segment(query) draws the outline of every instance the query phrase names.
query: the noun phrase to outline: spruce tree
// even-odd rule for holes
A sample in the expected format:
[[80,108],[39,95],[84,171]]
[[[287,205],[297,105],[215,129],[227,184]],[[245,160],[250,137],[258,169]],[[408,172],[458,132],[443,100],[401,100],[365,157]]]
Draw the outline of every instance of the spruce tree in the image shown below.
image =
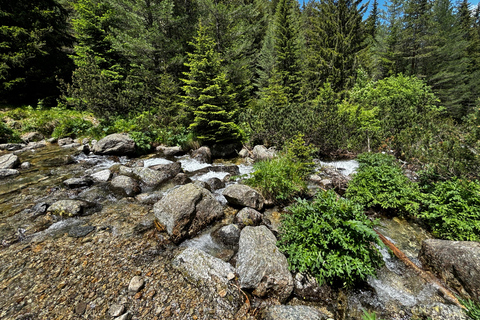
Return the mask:
[[221,67],[222,61],[218,52],[216,52],[216,45],[215,40],[208,35],[206,27],[200,24],[197,35],[191,44],[194,49],[193,53],[189,53],[188,61],[185,65],[189,68],[189,71],[184,73],[187,77],[181,80],[186,84],[183,87],[185,94],[182,98],[182,106],[190,113],[191,121],[190,127],[196,134],[198,139],[209,145],[217,143],[235,143],[240,141],[242,137],[241,131],[235,123],[238,108],[235,99],[236,94],[233,92],[232,87]]
[[357,56],[360,51],[365,48],[365,39],[367,34],[365,28],[365,23],[361,18],[366,9],[366,5],[361,5],[361,0],[326,0],[319,3],[315,2],[311,4],[308,14],[307,35],[307,53],[306,57],[308,65],[308,73],[307,84],[314,84],[314,89],[317,90],[323,87],[323,84],[328,82],[336,92],[343,92],[353,86],[355,79],[358,63]]

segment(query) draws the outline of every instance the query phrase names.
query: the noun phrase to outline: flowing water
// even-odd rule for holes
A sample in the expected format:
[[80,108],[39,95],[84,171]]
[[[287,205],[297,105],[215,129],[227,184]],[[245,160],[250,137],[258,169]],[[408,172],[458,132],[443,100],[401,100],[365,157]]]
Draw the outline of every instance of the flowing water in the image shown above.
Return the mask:
[[[80,154],[73,149],[62,149],[55,145],[47,145],[47,147],[19,154],[20,161],[30,161],[31,167],[22,171],[17,177],[0,180],[0,238],[4,245],[16,241],[41,241],[47,237],[59,237],[77,227],[85,225],[108,229],[114,234],[127,235],[151,226],[153,220],[152,207],[111,194],[106,184],[96,184],[86,190],[71,190],[63,186],[63,181],[69,178],[85,176],[111,167],[116,164],[126,164],[130,160],[125,157],[111,157]],[[382,247],[381,252],[386,265],[379,271],[378,277],[369,279],[367,287],[350,291],[347,295],[346,319],[360,319],[364,309],[373,310],[389,319],[410,319],[419,306],[435,306],[446,303],[435,287],[427,283],[412,270],[407,267],[386,249]],[[246,176],[252,172],[252,166],[238,163],[220,161],[213,164],[205,164],[185,156],[168,159],[150,155],[142,159],[145,167],[177,161],[181,163],[182,169],[192,180],[205,182],[212,178],[225,179],[227,184],[237,183],[235,179],[226,179],[231,173],[214,167],[238,165],[239,175]],[[417,265],[421,266],[417,258],[422,240],[429,238],[428,234],[416,224],[397,218],[392,219],[382,218],[378,230],[401,250]],[[82,217],[68,219],[42,216],[41,206],[60,199],[73,199],[78,198],[93,200],[99,203],[95,210]],[[180,246],[194,246],[225,260],[229,260],[234,253],[230,248],[223,247],[214,241],[210,233],[220,226],[232,223],[235,211],[228,213],[223,221],[195,238],[186,241]],[[346,175],[354,173],[359,164],[355,160],[335,162],[319,162],[323,165],[332,166]],[[281,221],[281,214],[277,208],[273,208],[265,210],[265,216],[269,219],[274,230],[279,228]],[[215,196],[221,203],[227,204],[221,189],[214,192]]]

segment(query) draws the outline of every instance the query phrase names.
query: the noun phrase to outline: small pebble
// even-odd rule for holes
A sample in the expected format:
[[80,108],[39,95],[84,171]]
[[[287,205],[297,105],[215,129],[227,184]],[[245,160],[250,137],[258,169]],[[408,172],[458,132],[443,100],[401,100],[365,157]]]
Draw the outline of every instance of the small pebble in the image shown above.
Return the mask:
[[131,280],[129,284],[128,291],[133,294],[137,293],[139,290],[143,288],[144,284],[144,280],[139,276],[134,276]]
[[117,317],[123,314],[125,310],[125,309],[124,305],[120,304],[114,304],[110,306],[109,310],[109,314],[113,317]]

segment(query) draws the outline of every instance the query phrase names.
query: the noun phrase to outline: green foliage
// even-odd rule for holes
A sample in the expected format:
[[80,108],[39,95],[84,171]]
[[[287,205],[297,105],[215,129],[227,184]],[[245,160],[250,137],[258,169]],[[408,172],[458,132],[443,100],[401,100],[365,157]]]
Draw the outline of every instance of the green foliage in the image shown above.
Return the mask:
[[383,262],[381,255],[373,244],[382,245],[381,241],[373,229],[374,223],[363,214],[363,207],[349,200],[339,198],[332,190],[325,192],[319,192],[312,202],[298,198],[295,204],[289,207],[290,214],[285,214],[282,223],[279,247],[287,256],[291,269],[298,272],[308,272],[315,276],[320,284],[327,283],[345,286],[350,286],[360,281],[365,281],[368,276],[375,276],[377,268],[381,266]]
[[18,108],[2,112],[4,119],[10,119],[9,124],[21,133],[33,131],[37,131],[41,133],[45,136],[52,136],[57,138],[70,136],[71,137],[90,136],[95,127],[94,122],[95,120],[92,114],[84,112],[80,112],[59,107],[48,109],[34,108],[30,106]]
[[313,155],[315,151],[314,147],[305,143],[301,134],[297,134],[294,138],[287,143],[285,149],[284,153],[272,159],[258,162],[254,164],[254,171],[251,177],[245,181],[245,183],[260,190],[265,198],[275,200],[281,202],[288,202],[293,200],[295,196],[301,195],[307,191],[306,177],[310,174],[313,168]]
[[6,124],[2,121],[0,121],[0,143],[5,143],[9,142],[11,143],[20,142],[21,140],[19,135],[16,131],[11,128]]
[[459,298],[460,303],[466,308],[466,314],[473,320],[480,320],[480,304],[477,303],[469,299],[468,300]]
[[396,213],[401,215],[406,213],[413,214],[418,210],[419,206],[417,199],[419,196],[418,186],[409,180],[403,173],[401,168],[397,165],[393,156],[379,153],[365,153],[358,156],[359,167],[357,172],[349,183],[345,194],[347,198],[368,208],[379,208]]
[[364,314],[362,316],[362,320],[383,320],[381,319],[377,319],[377,316],[375,312],[371,312],[371,313],[366,310],[363,310]]
[[432,191],[422,195],[422,211],[416,215],[425,221],[429,226],[436,237],[448,240],[463,241],[480,241],[480,182],[455,178],[448,181],[435,183],[432,187]]

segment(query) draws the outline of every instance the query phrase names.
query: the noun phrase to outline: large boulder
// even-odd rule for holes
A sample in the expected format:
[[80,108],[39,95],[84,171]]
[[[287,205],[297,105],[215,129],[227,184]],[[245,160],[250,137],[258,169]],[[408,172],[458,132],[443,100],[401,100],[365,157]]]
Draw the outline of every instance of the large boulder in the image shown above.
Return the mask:
[[266,309],[263,314],[263,319],[268,320],[300,320],[298,319],[307,320],[319,320],[328,319],[329,316],[312,307],[306,306],[296,306],[278,305],[274,305],[276,306],[271,306]]
[[215,220],[223,216],[223,209],[220,204],[209,191],[191,183],[174,189],[167,194],[158,202],[154,206],[154,213],[158,222],[163,225],[173,241],[177,243],[188,237],[192,237],[205,227]]
[[135,143],[133,139],[129,135],[121,134],[112,134],[105,137],[96,143],[93,148],[93,152],[96,154],[107,155],[127,155],[135,153]]
[[453,241],[434,239],[427,239],[422,243],[422,247],[419,254],[419,258],[423,265],[438,276],[450,287],[458,292],[465,298],[472,299],[480,303],[480,242],[457,241]]
[[86,209],[93,205],[83,200],[62,200],[54,202],[46,211],[56,215],[68,217],[72,217],[82,215],[84,214]]
[[243,305],[244,297],[240,292],[230,281],[235,278],[234,269],[231,265],[200,250],[195,248],[187,248],[176,257],[172,262],[173,267],[182,273],[186,280],[198,287],[204,294],[212,298],[215,303],[216,315],[224,319],[233,319],[239,308]]
[[267,149],[265,146],[261,145],[256,145],[253,149],[252,151],[253,157],[256,162],[259,161],[263,161],[265,160],[272,159],[276,156],[276,152],[273,148]]
[[167,157],[172,156],[174,156],[182,154],[183,152],[182,148],[180,146],[168,147],[161,145],[156,148],[156,151],[163,155]]
[[13,169],[19,165],[20,165],[19,157],[13,154],[7,154],[0,157],[0,169]]
[[247,226],[242,231],[240,236],[238,253],[236,265],[240,286],[244,289],[254,289],[253,294],[260,297],[270,295],[277,298],[280,302],[284,302],[291,294],[294,286],[293,279],[288,267],[288,263],[286,257],[280,252],[276,246],[277,240],[271,231],[265,226],[251,227]]
[[21,136],[22,141],[23,141],[26,143],[33,142],[37,142],[44,139],[44,137],[41,133],[37,132],[28,132],[30,133],[26,133]]
[[210,148],[205,146],[203,146],[193,151],[192,150],[191,157],[195,160],[196,160],[201,163],[211,163],[212,161],[212,154]]
[[135,195],[141,192],[141,190],[136,180],[135,180],[130,177],[124,175],[120,175],[111,180],[110,184],[113,191],[122,196],[126,196],[130,197]]
[[236,206],[243,206],[250,207],[257,210],[262,210],[265,201],[262,195],[252,188],[248,186],[240,184],[232,184],[226,188],[223,192],[224,197],[225,197],[229,204]]
[[257,226],[261,224],[262,220],[262,214],[253,208],[246,207],[242,209],[237,213],[234,221],[238,224],[240,228],[244,228],[246,226]]
[[118,171],[121,175],[125,175],[140,181],[145,185],[152,188],[156,187],[169,180],[176,176],[181,169],[180,164],[164,166],[164,170],[156,170],[151,167],[137,167],[131,168],[124,166],[119,166]]

